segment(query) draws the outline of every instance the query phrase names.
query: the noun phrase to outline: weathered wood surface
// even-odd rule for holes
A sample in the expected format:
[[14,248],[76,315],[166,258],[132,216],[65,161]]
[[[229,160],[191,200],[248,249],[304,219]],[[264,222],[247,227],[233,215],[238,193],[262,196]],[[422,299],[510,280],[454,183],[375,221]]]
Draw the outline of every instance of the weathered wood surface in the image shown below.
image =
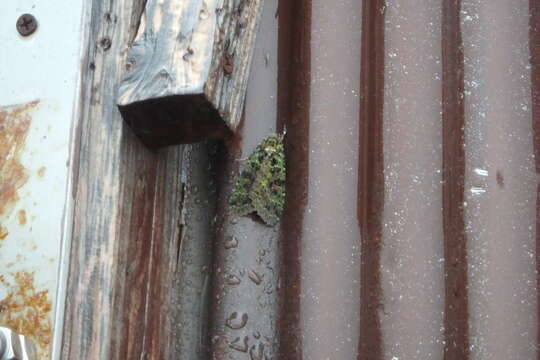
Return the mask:
[[176,275],[174,281],[171,285],[177,290],[173,292],[172,302],[176,305],[168,312],[176,325],[173,329],[172,339],[175,347],[175,356],[170,359],[193,360],[205,360],[209,358],[207,353],[210,337],[208,333],[208,314],[210,298],[212,263],[212,241],[214,237],[214,226],[217,191],[215,178],[217,145],[213,144],[202,143],[185,146],[183,162],[183,172],[185,179],[183,207],[181,244],[179,249]]
[[221,138],[228,135],[237,128],[242,112],[256,33],[263,6],[263,0],[148,0],[137,36],[128,53],[127,70],[119,90],[118,104],[122,115],[137,135],[150,147],[199,141],[208,138]]
[[149,151],[123,122],[116,105],[116,86],[120,79],[129,41],[133,39],[144,4],[143,0],[94,0],[88,3],[85,16],[90,21],[86,26],[86,52],[83,65],[80,113],[74,137],[74,145],[70,163],[73,189],[70,195],[74,204],[70,260],[61,359],[176,359],[174,333],[175,324],[170,314],[176,307],[173,295],[180,242],[183,187],[181,178],[183,147],[173,147],[156,151]]

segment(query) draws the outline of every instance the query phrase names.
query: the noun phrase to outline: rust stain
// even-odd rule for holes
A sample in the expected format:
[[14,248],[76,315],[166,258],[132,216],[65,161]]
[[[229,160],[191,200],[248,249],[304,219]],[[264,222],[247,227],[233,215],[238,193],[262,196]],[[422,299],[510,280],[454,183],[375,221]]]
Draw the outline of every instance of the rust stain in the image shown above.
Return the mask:
[[496,175],[496,179],[497,183],[501,189],[502,188],[503,188],[505,184],[504,183],[504,178],[503,174],[501,170],[497,170]]
[[23,226],[26,225],[27,221],[26,211],[24,209],[20,209],[17,214],[19,225]]
[[37,174],[40,178],[43,178],[45,174],[46,170],[46,167],[42,167],[38,169]]
[[42,358],[47,358],[52,338],[52,323],[50,317],[52,307],[51,302],[48,297],[48,290],[37,291],[34,282],[34,274],[29,272],[21,271],[13,274],[14,284],[9,283],[5,280],[4,276],[0,276],[0,284],[7,288],[8,292],[7,296],[0,300],[0,325],[9,327],[15,331],[32,339],[39,345]]
[[[25,104],[0,107],[0,212],[0,217],[4,217],[10,215],[16,203],[19,199],[18,191],[28,180],[28,173],[24,166],[20,163],[20,158],[23,152],[31,122],[31,118],[30,111],[38,105],[39,101],[35,101]],[[0,224],[0,239],[7,237],[8,231]]]
[[4,227],[1,224],[0,227],[0,240],[4,240],[9,234],[8,230]]

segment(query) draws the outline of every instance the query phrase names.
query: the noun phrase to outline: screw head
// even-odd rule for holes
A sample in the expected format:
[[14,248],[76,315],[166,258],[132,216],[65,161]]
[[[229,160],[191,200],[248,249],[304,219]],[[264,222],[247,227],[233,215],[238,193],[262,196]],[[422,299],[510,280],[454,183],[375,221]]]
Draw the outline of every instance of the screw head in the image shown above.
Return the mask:
[[32,34],[36,31],[38,24],[36,19],[33,15],[29,14],[22,14],[18,19],[16,25],[17,30],[19,34],[26,37]]

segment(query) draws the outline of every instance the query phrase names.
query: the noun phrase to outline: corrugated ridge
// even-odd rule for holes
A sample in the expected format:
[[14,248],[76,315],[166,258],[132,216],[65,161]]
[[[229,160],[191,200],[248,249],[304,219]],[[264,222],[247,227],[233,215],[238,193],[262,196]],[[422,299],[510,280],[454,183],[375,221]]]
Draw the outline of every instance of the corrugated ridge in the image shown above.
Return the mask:
[[309,83],[311,63],[310,49],[311,7],[311,0],[292,1],[286,0],[279,0],[279,24],[278,47],[279,51],[278,68],[278,121],[277,128],[281,131],[286,129],[285,148],[287,163],[287,192],[282,227],[283,265],[281,270],[283,283],[281,306],[280,330],[281,336],[280,353],[284,360],[303,359],[302,348],[302,330],[300,324],[301,260],[301,241],[304,213],[307,202],[309,167],[309,134],[310,90]]
[[444,318],[445,338],[444,359],[448,360],[455,359],[464,360],[469,359],[467,275],[467,255],[465,227],[463,206],[464,200],[465,153],[464,146],[464,109],[463,100],[464,78],[464,63],[463,46],[460,27],[460,16],[461,0],[443,1],[442,28],[442,64],[443,68],[442,85],[443,155],[443,224],[445,268],[445,314]]
[[[530,19],[529,28],[529,46],[531,57],[530,61],[531,65],[532,105],[531,107],[532,115],[532,122],[534,145],[536,174],[540,174],[540,2],[536,0],[529,0]],[[538,299],[540,299],[540,183],[537,188],[536,205],[536,248],[537,292],[537,344],[540,344],[540,303]],[[540,350],[537,354],[537,359],[540,359]]]
[[361,234],[361,280],[360,337],[359,341],[358,360],[365,359],[375,360],[382,359],[382,337],[378,312],[382,303],[381,296],[380,269],[380,255],[382,236],[382,229],[381,216],[384,203],[383,122],[384,79],[384,0],[364,1],[363,12],[361,58],[361,77],[359,158],[358,197],[358,218]]

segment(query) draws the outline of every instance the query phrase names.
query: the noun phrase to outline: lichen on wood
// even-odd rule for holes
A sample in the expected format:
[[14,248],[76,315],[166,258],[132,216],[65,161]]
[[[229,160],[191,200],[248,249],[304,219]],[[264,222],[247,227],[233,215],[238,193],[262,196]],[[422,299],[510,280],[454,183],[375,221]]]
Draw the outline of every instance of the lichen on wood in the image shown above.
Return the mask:
[[264,223],[270,226],[276,225],[280,220],[284,205],[285,197],[285,177],[286,179],[284,148],[283,145],[283,134],[274,134],[265,139],[256,148],[243,165],[231,196],[230,201],[231,208],[233,215],[242,216],[253,214],[257,215]]

